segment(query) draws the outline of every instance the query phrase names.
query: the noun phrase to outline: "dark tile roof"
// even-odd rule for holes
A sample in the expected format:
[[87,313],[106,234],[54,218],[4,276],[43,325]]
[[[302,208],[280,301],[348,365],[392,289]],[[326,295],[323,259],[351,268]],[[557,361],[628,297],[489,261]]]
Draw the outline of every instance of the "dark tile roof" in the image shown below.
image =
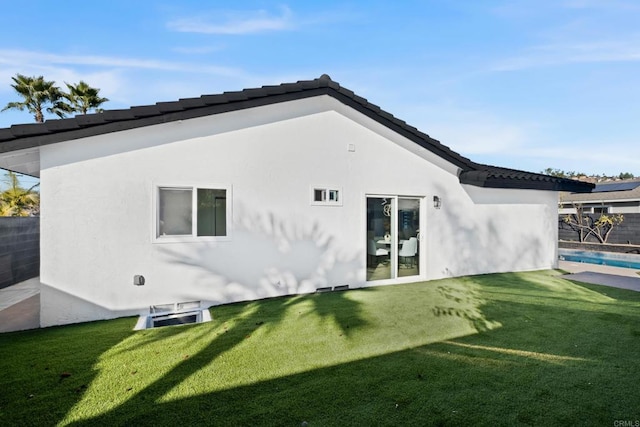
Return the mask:
[[482,187],[495,188],[506,188],[535,189],[559,191],[566,191],[580,193],[589,192],[593,189],[594,184],[569,179],[505,168],[478,164],[475,164],[475,170],[463,170],[459,176],[461,183]]
[[353,108],[455,165],[461,169],[460,183],[495,188],[511,188],[589,192],[593,186],[586,183],[543,175],[479,164],[464,157],[422,132],[340,85],[325,74],[317,79],[211,95],[204,95],[198,98],[188,98],[170,102],[160,102],[153,105],[135,106],[128,109],[108,110],[101,113],[81,115],[65,119],[48,120],[44,123],[15,125],[5,129],[0,129],[0,153],[37,147],[54,143],[174,121],[200,117],[322,95],[328,95]]

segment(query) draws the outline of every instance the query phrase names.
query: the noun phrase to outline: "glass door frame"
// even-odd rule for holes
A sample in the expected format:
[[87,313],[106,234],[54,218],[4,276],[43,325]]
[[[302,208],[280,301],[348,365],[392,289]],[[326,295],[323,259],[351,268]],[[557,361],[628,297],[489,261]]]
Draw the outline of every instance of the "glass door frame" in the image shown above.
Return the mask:
[[[368,238],[369,240],[367,211],[368,205],[368,199],[372,198],[387,199],[392,207],[390,219],[391,240],[390,249],[390,265],[391,271],[390,278],[371,280],[367,279],[368,255],[365,259],[365,282],[371,284],[379,284],[405,282],[411,282],[421,278],[425,277],[425,268],[426,264],[425,259],[425,242],[424,235],[426,220],[426,196],[407,195],[409,196],[395,194],[365,193],[364,202],[364,226],[365,240],[368,245]],[[399,263],[398,257],[400,240],[398,234],[399,214],[398,216],[399,207],[398,203],[400,199],[410,199],[419,201],[418,250],[415,261],[418,268],[418,274],[409,276],[400,276],[398,271]],[[366,250],[364,254],[369,254]]]

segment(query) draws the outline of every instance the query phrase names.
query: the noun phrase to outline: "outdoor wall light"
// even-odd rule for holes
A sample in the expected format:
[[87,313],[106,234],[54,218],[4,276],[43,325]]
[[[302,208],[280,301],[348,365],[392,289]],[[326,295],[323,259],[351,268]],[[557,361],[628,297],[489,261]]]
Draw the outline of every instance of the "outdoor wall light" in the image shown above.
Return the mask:
[[439,209],[441,208],[442,202],[440,197],[438,196],[433,196],[433,200],[434,208]]
[[134,285],[138,286],[142,286],[145,284],[145,280],[144,276],[140,275],[134,275],[133,282]]

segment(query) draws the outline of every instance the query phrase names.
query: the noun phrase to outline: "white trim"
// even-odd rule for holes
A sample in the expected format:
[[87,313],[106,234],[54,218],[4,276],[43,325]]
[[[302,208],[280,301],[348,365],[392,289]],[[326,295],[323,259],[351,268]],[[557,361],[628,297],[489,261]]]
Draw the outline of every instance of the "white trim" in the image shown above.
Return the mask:
[[627,198],[629,199],[621,198],[615,198],[611,199],[603,199],[581,200],[573,200],[565,199],[560,202],[561,205],[588,204],[614,203],[640,202],[640,198]]
[[[152,184],[152,201],[153,209],[152,216],[151,239],[152,243],[173,243],[214,242],[232,241],[232,210],[233,200],[232,185],[228,184],[210,184],[177,182],[171,183],[161,183],[157,182]],[[159,206],[159,192],[161,188],[192,189],[192,234],[180,236],[158,236]],[[227,199],[225,212],[226,218],[226,236],[197,236],[197,189],[210,189],[225,190]]]

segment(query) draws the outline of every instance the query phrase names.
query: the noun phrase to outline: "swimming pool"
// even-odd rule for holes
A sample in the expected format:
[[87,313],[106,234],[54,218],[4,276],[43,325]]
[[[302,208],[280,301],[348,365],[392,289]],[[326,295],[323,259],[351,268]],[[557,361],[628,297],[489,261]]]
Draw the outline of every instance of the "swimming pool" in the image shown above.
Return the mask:
[[635,269],[640,270],[640,255],[621,253],[597,252],[568,249],[559,249],[559,259],[567,261],[588,263]]

